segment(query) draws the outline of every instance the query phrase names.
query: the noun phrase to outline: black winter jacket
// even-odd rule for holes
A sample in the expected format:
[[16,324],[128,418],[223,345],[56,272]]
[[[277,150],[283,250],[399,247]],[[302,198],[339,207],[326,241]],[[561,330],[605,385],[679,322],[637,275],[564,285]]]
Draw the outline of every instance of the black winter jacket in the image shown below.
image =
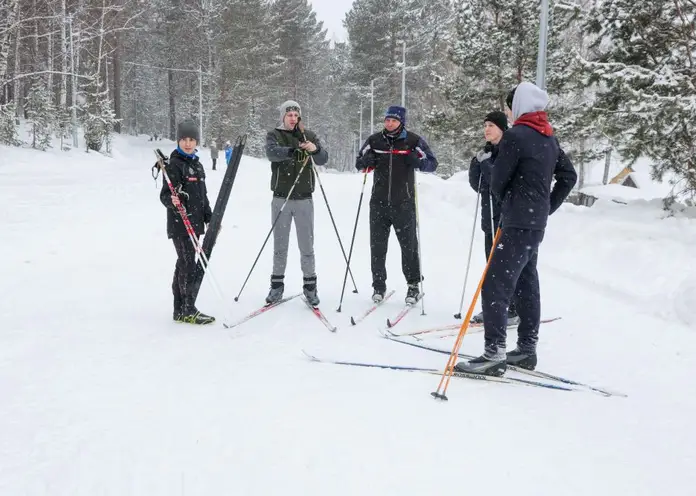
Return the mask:
[[[177,192],[182,203],[186,210],[187,216],[197,236],[203,235],[205,231],[205,224],[209,223],[212,215],[212,211],[208,200],[204,169],[198,158],[186,156],[177,149],[173,151],[165,168],[171,182]],[[177,208],[172,204],[170,188],[165,180],[160,195],[161,203],[167,207],[167,234],[169,238],[189,236]]]
[[[524,124],[516,124],[505,132],[499,146],[499,153],[492,166],[490,186],[494,196],[502,201],[502,227],[536,230],[544,230],[547,224],[548,216],[557,210],[571,191],[577,180],[577,174],[571,162],[561,148],[555,136],[547,136]],[[556,182],[552,190],[552,182],[555,177]]]
[[415,167],[424,172],[434,172],[438,164],[436,158],[425,140],[418,135],[404,129],[397,137],[389,136],[384,130],[370,136],[363,145],[356,161],[356,169],[363,170],[370,168],[374,169],[374,180],[371,201],[389,204],[396,204],[414,200]]
[[477,191],[481,197],[481,227],[484,232],[489,233],[493,233],[492,229],[497,229],[500,220],[501,202],[493,197],[493,228],[491,225],[491,202],[490,183],[492,162],[496,159],[498,152],[498,145],[491,145],[491,151],[482,150],[472,158],[468,174],[470,185],[474,191]]

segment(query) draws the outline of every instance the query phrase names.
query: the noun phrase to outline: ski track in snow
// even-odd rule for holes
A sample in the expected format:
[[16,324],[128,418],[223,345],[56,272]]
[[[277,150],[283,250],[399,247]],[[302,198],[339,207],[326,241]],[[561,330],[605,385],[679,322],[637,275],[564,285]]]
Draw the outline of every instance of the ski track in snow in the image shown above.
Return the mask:
[[[4,147],[0,176],[3,233],[0,258],[0,495],[178,495],[219,494],[416,495],[484,489],[520,495],[687,494],[696,481],[695,401],[691,376],[696,367],[696,274],[692,269],[696,221],[682,218],[662,219],[659,210],[599,202],[589,209],[565,205],[551,219],[539,253],[543,317],[562,316],[562,320],[541,326],[538,369],[629,394],[627,398],[605,398],[586,392],[566,392],[452,379],[446,404],[432,400],[439,376],[311,363],[300,353],[303,348],[319,357],[443,368],[448,357],[386,341],[375,331],[402,308],[405,289],[396,237],[390,236],[388,284],[397,294],[355,328],[348,321],[366,308],[370,296],[368,206],[371,177],[367,185],[351,266],[361,293],[354,295],[349,277],[341,313],[336,313],[345,266],[320,190],[315,196],[317,274],[322,309],[339,332],[330,334],[297,298],[230,331],[221,327],[222,306],[205,280],[199,298],[199,308],[218,317],[216,325],[197,328],[171,322],[171,279],[176,255],[166,235],[165,212],[150,174],[154,145],[169,153],[172,142],[116,136],[114,159],[82,151],[43,153]],[[446,181],[419,174],[419,189],[426,316],[419,305],[395,328],[400,332],[449,323],[458,309],[476,198],[463,173]],[[269,162],[244,157],[210,264],[227,300],[225,307],[234,322],[259,306],[268,290],[272,251],[271,238],[238,303],[233,301],[270,227]],[[345,248],[349,250],[362,176],[327,172],[321,175]],[[477,225],[464,314],[484,266],[483,236]],[[292,229],[285,294],[301,290],[298,250]],[[212,205],[224,171],[210,171],[207,150],[202,151]],[[465,336],[462,352],[476,354],[482,351],[483,334]],[[449,350],[455,338],[430,341]],[[507,346],[514,348],[515,333],[511,331]]]

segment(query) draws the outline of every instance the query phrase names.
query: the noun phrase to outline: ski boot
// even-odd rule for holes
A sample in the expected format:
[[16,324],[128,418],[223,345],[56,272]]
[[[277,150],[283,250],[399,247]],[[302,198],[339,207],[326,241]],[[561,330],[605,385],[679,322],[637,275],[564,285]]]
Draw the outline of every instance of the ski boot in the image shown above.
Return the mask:
[[284,276],[279,276],[271,275],[271,287],[267,297],[265,301],[268,306],[279,301],[282,299],[284,291]]
[[318,296],[316,280],[317,280],[316,276],[311,277],[304,277],[303,282],[303,292],[304,296],[309,304],[314,307],[318,307],[320,300]]
[[372,301],[375,303],[379,303],[383,301],[386,291],[386,289],[383,289],[379,288],[381,289],[375,289],[372,296]]
[[518,348],[517,348],[507,354],[506,359],[507,364],[512,365],[529,370],[534,370],[537,364],[537,357],[536,353],[526,353],[522,351]]
[[480,312],[480,313],[476,315],[471,318],[470,323],[475,324],[483,324],[484,322],[483,316],[483,312]]
[[480,374],[498,377],[502,376],[507,369],[507,367],[505,359],[489,359],[485,354],[469,361],[463,361],[456,364],[453,370],[473,374]]
[[419,288],[419,284],[409,284],[408,286],[407,293],[405,299],[406,304],[414,305],[418,300],[420,295]]
[[194,307],[191,311],[183,311],[179,318],[179,322],[192,324],[199,325],[204,325],[209,324],[215,322],[215,318],[211,316],[204,314],[199,311]]

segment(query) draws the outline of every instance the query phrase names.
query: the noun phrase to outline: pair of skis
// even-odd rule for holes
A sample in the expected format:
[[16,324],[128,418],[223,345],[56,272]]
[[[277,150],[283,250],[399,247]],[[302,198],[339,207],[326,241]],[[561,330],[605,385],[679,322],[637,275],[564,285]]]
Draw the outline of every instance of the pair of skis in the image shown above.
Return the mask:
[[308,300],[300,293],[297,293],[270,304],[266,304],[254,311],[235,323],[230,325],[225,325],[226,328],[234,328],[280,305],[296,298],[300,297],[307,306],[312,312],[327,329],[332,332],[336,332],[338,328],[329,322],[329,321],[320,309],[310,304]]
[[[509,370],[538,379],[560,383],[556,384],[539,380],[534,380],[505,376],[501,377],[465,372],[454,370],[451,376],[490,382],[518,385],[564,391],[574,391],[585,390],[596,393],[605,397],[626,397],[626,394],[590,385],[541,371],[526,369],[512,365],[507,365]],[[443,375],[442,370],[405,365],[396,365],[377,363],[358,362],[326,359],[319,358],[302,350],[304,354],[314,362],[357,367],[377,368],[403,371],[422,372],[437,375]],[[385,332],[382,336],[392,341],[426,350],[449,355],[450,351],[442,350],[417,343],[408,342],[394,337]],[[459,353],[459,356],[465,359],[473,359],[473,356]]]
[[[392,319],[388,318],[386,323],[388,328],[392,328],[402,320],[417,304],[424,295],[424,293],[420,293],[414,303],[405,303],[399,313]],[[381,301],[372,303],[372,305],[364,312],[356,318],[351,316],[351,324],[354,326],[361,322],[389,299],[395,292],[394,290],[390,290]]]

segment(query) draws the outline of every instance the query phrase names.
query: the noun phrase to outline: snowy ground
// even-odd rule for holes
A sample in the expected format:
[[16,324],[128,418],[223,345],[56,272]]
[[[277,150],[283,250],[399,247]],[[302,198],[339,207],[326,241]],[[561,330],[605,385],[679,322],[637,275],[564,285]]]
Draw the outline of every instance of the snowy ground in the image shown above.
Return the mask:
[[[443,368],[448,357],[383,340],[376,330],[400,309],[405,291],[397,242],[392,234],[388,264],[390,286],[398,291],[393,299],[359,326],[351,328],[348,317],[364,309],[370,290],[367,200],[363,206],[352,267],[361,294],[346,292],[342,313],[336,313],[345,265],[320,192],[315,195],[317,261],[322,309],[340,329],[330,334],[298,299],[230,331],[220,325],[226,311],[234,321],[259,306],[267,292],[271,250],[268,245],[238,303],[233,302],[270,226],[269,166],[265,160],[243,159],[210,267],[228,299],[223,307],[204,281],[198,307],[219,317],[216,325],[200,328],[172,323],[170,284],[176,254],[165,234],[165,213],[150,173],[154,145],[143,138],[117,138],[114,159],[80,151],[43,153],[4,147],[0,175],[2,237],[0,255],[0,495],[357,495],[462,494],[476,489],[518,495],[689,494],[696,482],[696,401],[691,376],[696,368],[696,268],[693,264],[696,220],[685,218],[665,218],[655,203],[621,205],[600,200],[591,209],[566,205],[552,217],[540,253],[543,317],[562,316],[562,320],[542,326],[538,369],[627,393],[628,398],[607,398],[588,392],[567,392],[453,379],[446,404],[430,397],[440,377],[432,375],[309,363],[301,349],[332,358]],[[458,310],[476,198],[462,173],[447,181],[420,175],[419,185],[426,316],[415,310],[397,327],[401,331],[454,322],[452,315]],[[323,174],[323,183],[347,250],[362,182],[358,174]],[[483,236],[477,226],[465,313],[484,263]],[[286,280],[288,293],[301,289],[297,248],[293,237]],[[461,351],[473,354],[482,350],[482,334],[467,335]],[[207,170],[212,203],[223,172]],[[451,349],[452,340],[432,339],[427,343]],[[172,143],[157,142],[169,153]]]

